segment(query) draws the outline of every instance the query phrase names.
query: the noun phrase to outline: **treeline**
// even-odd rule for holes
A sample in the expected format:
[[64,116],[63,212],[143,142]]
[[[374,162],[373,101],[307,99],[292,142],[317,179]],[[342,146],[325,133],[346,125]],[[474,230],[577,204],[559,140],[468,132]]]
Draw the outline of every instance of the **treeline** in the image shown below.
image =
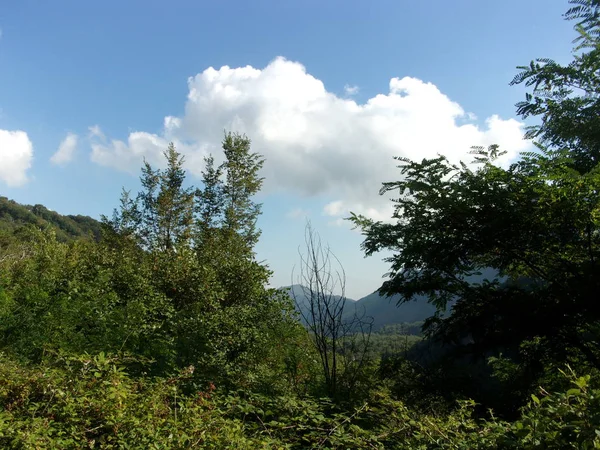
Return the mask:
[[39,204],[32,206],[19,204],[5,197],[0,196],[0,231],[4,234],[12,234],[24,225],[30,224],[40,228],[51,228],[55,231],[57,239],[63,243],[76,238],[87,238],[100,239],[101,233],[101,224],[97,221],[90,217],[81,215],[61,215]]
[[[357,315],[345,323],[343,296],[335,296],[336,276],[325,270],[330,253],[311,237],[303,266],[311,304],[303,327],[287,294],[268,287],[269,268],[255,259],[254,248],[260,234],[256,224],[261,208],[253,199],[263,185],[259,174],[263,160],[244,135],[225,134],[221,165],[206,157],[201,188],[186,187],[183,158],[172,145],[165,151],[165,169],[142,166],[140,194],[123,193],[120,207],[102,222],[100,239],[60,240],[56,227],[23,226],[2,230],[0,257],[0,448],[270,448],[529,449],[600,448],[600,345],[600,308],[596,305],[600,284],[600,77],[600,0],[574,0],[565,17],[576,22],[578,38],[572,62],[565,66],[544,58],[523,67],[512,83],[526,85],[531,91],[517,109],[522,117],[537,117],[540,125],[528,129],[538,148],[503,169],[496,162],[502,151],[496,146],[474,149],[474,163],[454,165],[443,157],[420,161],[401,160],[400,181],[386,182],[381,192],[396,191],[394,223],[379,223],[354,214],[350,220],[364,232],[366,254],[391,249],[389,276],[378,292],[405,302],[425,296],[438,311],[422,325],[421,337],[410,337],[415,326],[389,327],[370,334],[368,317]],[[498,275],[475,283],[467,281],[485,271]]]
[[143,190],[135,197],[124,191],[119,209],[102,223],[102,239],[59,242],[53,228],[43,230],[33,227],[22,229],[5,248],[1,259],[2,299],[1,343],[9,352],[34,363],[40,363],[48,352],[64,351],[73,354],[108,352],[135,356],[132,372],[164,376],[191,365],[195,365],[194,382],[276,391],[283,381],[282,374],[286,356],[294,359],[294,346],[285,347],[277,343],[305,339],[292,314],[292,307],[283,295],[266,287],[270,274],[268,268],[255,260],[253,249],[259,235],[255,223],[261,207],[251,200],[263,181],[257,175],[263,159],[250,151],[249,139],[229,133],[223,141],[224,163],[216,168],[212,157],[207,158],[202,189],[184,187],[183,157],[171,145],[165,153],[166,168],[160,171],[144,164],[141,179]]

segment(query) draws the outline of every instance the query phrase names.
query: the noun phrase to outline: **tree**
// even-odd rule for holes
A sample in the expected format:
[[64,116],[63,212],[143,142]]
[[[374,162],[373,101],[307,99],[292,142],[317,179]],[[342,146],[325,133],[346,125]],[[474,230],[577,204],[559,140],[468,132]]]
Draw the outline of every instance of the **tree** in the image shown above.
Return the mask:
[[110,220],[106,216],[102,216],[102,222],[104,234],[104,238],[107,239],[108,235],[112,235],[116,234],[122,237],[126,237],[133,240],[137,240],[137,234],[140,228],[142,219],[137,199],[132,198],[130,191],[123,189],[121,194],[119,210],[115,209]]
[[233,133],[226,133],[222,143],[224,161],[216,169],[212,155],[205,159],[206,165],[203,175],[203,189],[197,191],[198,235],[196,246],[198,256],[204,265],[212,267],[222,291],[221,304],[230,306],[256,303],[260,303],[271,273],[266,266],[254,260],[254,247],[260,235],[256,223],[262,207],[252,199],[260,190],[263,180],[258,174],[265,160],[261,155],[251,152],[251,141],[246,136]]
[[[599,1],[573,1],[576,6],[567,13],[567,19],[582,19],[576,24],[581,38],[573,62],[565,67],[546,59],[534,61],[516,77],[513,83],[524,83],[535,88],[517,108],[522,117],[539,116],[542,124],[529,129],[529,136],[539,139],[536,151],[525,153],[507,169],[496,166],[496,159],[501,153],[497,146],[474,149],[474,165],[452,164],[443,156],[418,162],[399,157],[402,180],[384,183],[380,193],[396,192],[394,223],[376,222],[352,213],[350,220],[363,231],[365,238],[362,246],[368,256],[382,249],[391,250],[389,279],[378,290],[383,295],[401,294],[403,303],[422,293],[443,312],[454,302],[450,315],[435,317],[428,322],[430,333],[454,343],[468,343],[462,347],[480,356],[502,352],[533,379],[550,364],[571,360],[600,368],[600,329],[600,309],[597,304],[597,293],[600,288],[600,169],[597,152],[600,148],[598,96],[600,92],[600,40]],[[496,269],[499,278],[472,285],[466,278],[486,268]]]
[[202,172],[202,181],[204,188],[196,190],[198,221],[198,228],[201,235],[198,239],[202,241],[203,237],[218,227],[222,224],[225,205],[224,200],[223,183],[221,179],[223,167],[215,167],[213,155],[210,155],[204,158],[205,168]]
[[562,65],[549,58],[538,58],[526,66],[517,67],[522,70],[514,78],[511,84],[524,84],[533,90],[527,94],[525,100],[517,104],[517,111],[523,118],[532,117],[539,117],[542,123],[528,128],[527,137],[538,139],[541,144],[554,148],[568,151],[571,157],[570,163],[577,172],[583,173],[594,169],[600,160],[600,35],[600,2],[596,0],[571,0],[572,7],[565,14],[566,19],[577,21],[575,27],[579,36],[574,41],[577,45],[574,50],[573,60],[568,65]]
[[323,374],[328,394],[334,397],[340,395],[340,379],[342,375],[350,393],[366,361],[372,325],[372,319],[359,314],[355,308],[349,315],[345,314],[352,306],[347,307],[348,300],[345,295],[346,276],[341,263],[328,247],[323,247],[320,238],[308,222],[305,229],[306,256],[299,251],[301,263],[298,279],[302,292],[301,298],[292,288],[291,292],[298,309],[309,331],[314,345],[319,355]]
[[166,160],[167,167],[163,170],[156,170],[145,160],[142,169],[141,182],[143,190],[139,194],[135,201],[131,199],[128,192],[123,192],[120,211],[115,211],[110,227],[121,232],[130,232],[134,231],[141,245],[148,250],[170,251],[180,244],[188,245],[192,237],[194,195],[192,188],[184,188],[185,174],[183,167],[184,157],[177,151],[171,142],[163,154]]
[[219,169],[225,172],[226,180],[222,190],[225,207],[223,226],[230,233],[235,233],[242,237],[247,249],[250,253],[260,237],[260,232],[255,225],[262,206],[254,202],[251,198],[261,190],[263,179],[258,174],[264,163],[264,158],[257,153],[251,153],[251,141],[246,136],[227,132],[223,141],[223,148],[225,160]]

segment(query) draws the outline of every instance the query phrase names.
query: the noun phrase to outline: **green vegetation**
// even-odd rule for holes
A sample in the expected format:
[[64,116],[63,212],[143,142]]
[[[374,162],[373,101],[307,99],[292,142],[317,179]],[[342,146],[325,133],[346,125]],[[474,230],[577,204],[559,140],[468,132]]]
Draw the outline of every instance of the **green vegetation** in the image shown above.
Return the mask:
[[597,430],[600,425],[598,414],[600,392],[590,387],[588,378],[565,374],[572,387],[565,393],[532,395],[520,418],[511,423],[492,417],[486,420],[474,419],[472,402],[462,401],[450,414],[442,416],[417,412],[383,392],[375,392],[370,400],[350,408],[341,408],[328,400],[285,396],[267,396],[255,393],[233,394],[216,394],[212,386],[190,392],[189,381],[194,374],[191,368],[167,378],[132,377],[125,371],[126,360],[101,354],[94,357],[84,355],[77,357],[53,356],[51,364],[44,364],[31,368],[2,357],[0,361],[0,372],[3,382],[0,386],[0,445],[5,448],[69,449],[74,448],[227,448],[234,449],[279,448],[346,448],[369,449],[377,448],[422,449],[432,448],[477,449],[499,448],[592,449],[600,445]]
[[97,221],[87,216],[77,215],[73,215],[63,216],[40,205],[31,206],[27,205],[21,205],[4,197],[0,196],[0,236],[9,236],[24,225],[29,224],[41,229],[50,228],[54,230],[59,241],[64,242],[79,238],[87,238],[92,237],[97,240],[101,237],[101,224]]
[[[579,41],[573,62],[566,67],[548,59],[540,59],[522,68],[512,83],[524,83],[534,89],[517,108],[522,115],[539,117],[542,124],[529,129],[530,136],[538,139],[537,150],[526,154],[507,168],[496,166],[495,159],[502,154],[497,146],[473,149],[475,159],[472,165],[453,165],[444,156],[419,162],[401,159],[401,181],[383,183],[382,192],[397,191],[393,224],[377,223],[353,214],[352,220],[366,236],[363,246],[367,255],[385,248],[392,250],[390,277],[379,290],[386,295],[400,295],[403,301],[409,301],[417,295],[424,295],[442,314],[453,301],[452,314],[434,316],[425,324],[429,335],[453,347],[451,364],[463,364],[462,358],[469,357],[491,362],[492,375],[501,383],[491,391],[482,365],[475,379],[455,387],[457,394],[470,394],[478,383],[476,400],[507,413],[527,397],[531,389],[543,382],[552,384],[548,374],[567,363],[595,372],[600,368],[600,318],[597,299],[600,283],[597,261],[600,255],[600,172],[596,123],[599,111],[600,80],[597,75],[600,62],[599,3],[578,1],[566,16],[578,20]],[[479,283],[468,283],[467,278],[491,267],[499,276]]]
[[[182,157],[171,144],[165,152],[166,168],[158,171],[146,163],[142,170],[140,194],[123,193],[120,207],[99,225],[89,218],[58,215],[41,207],[24,207],[2,198],[0,246],[0,447],[12,449],[147,448],[212,448],[585,449],[600,448],[600,308],[596,307],[600,284],[600,76],[600,0],[574,0],[566,18],[575,21],[579,37],[572,61],[567,67],[545,58],[521,68],[513,82],[533,89],[517,107],[519,114],[541,119],[529,132],[538,147],[506,167],[498,166],[499,147],[474,149],[474,164],[453,164],[443,157],[420,161],[401,160],[399,181],[385,182],[381,192],[396,191],[394,223],[381,223],[354,214],[350,219],[364,233],[366,254],[391,249],[389,278],[378,291],[400,305],[426,301],[432,315],[420,326],[421,315],[404,314],[403,324],[382,323],[370,334],[356,317],[343,293],[336,294],[336,282],[344,283],[343,269],[333,275],[327,263],[329,255],[314,238],[309,243],[304,287],[292,287],[305,295],[298,304],[311,312],[302,323],[286,291],[267,288],[270,269],[255,259],[254,248],[260,234],[255,224],[262,208],[253,200],[263,184],[259,172],[264,161],[245,136],[229,133],[223,138],[223,164],[206,157],[201,188],[186,188]],[[388,298],[368,298],[383,318]]]

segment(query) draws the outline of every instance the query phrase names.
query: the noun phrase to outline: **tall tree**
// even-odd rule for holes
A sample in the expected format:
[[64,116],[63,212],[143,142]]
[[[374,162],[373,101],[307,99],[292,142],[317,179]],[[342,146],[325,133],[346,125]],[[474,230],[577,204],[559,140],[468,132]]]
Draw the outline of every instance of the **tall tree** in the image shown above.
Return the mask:
[[[453,342],[469,342],[470,349],[489,356],[490,349],[503,350],[524,365],[523,348],[538,355],[528,360],[540,368],[539,360],[562,362],[575,358],[600,368],[600,309],[597,305],[597,293],[600,288],[600,169],[598,161],[600,146],[598,96],[600,92],[600,39],[599,2],[595,0],[574,0],[566,18],[576,19],[580,45],[574,51],[574,60],[566,67],[547,59],[536,60],[522,70],[512,83],[524,83],[534,88],[517,107],[520,115],[541,117],[541,125],[530,128],[528,136],[538,138],[537,150],[525,154],[507,169],[498,167],[495,160],[500,154],[497,146],[475,149],[475,166],[451,164],[445,157],[415,161],[399,158],[402,180],[384,183],[380,193],[398,192],[392,224],[381,223],[353,214],[350,219],[365,233],[363,248],[368,255],[384,249],[392,250],[390,275],[378,291],[384,295],[401,294],[403,303],[423,293],[444,312],[450,300],[456,301],[449,316],[429,321],[432,330]],[[466,278],[490,266],[509,282],[498,279],[472,285]]]
[[[105,216],[102,216],[102,220],[104,227],[104,231],[115,233],[123,237],[126,236],[135,240],[136,235],[139,231],[142,219],[141,213],[139,209],[139,202],[135,199],[131,197],[131,192],[124,189],[123,188],[120,200],[120,205],[119,209],[115,209],[111,219]],[[105,238],[107,237],[105,232]]]
[[198,225],[199,231],[203,234],[209,231],[217,228],[223,223],[224,201],[223,183],[221,179],[222,173],[222,167],[215,167],[214,158],[210,155],[204,158],[205,168],[202,172],[202,179],[203,189],[196,190],[198,219]]
[[[148,162],[144,160],[140,178],[142,189],[135,201],[139,204],[140,219],[137,234],[142,245],[147,249],[153,249],[156,245],[156,237],[158,234],[158,223],[156,199],[160,181],[160,174],[158,170],[154,170]],[[124,215],[126,211],[122,210],[121,214]]]
[[184,157],[177,151],[171,142],[164,154],[167,167],[163,170],[155,169],[145,160],[141,177],[142,190],[139,194],[135,204],[130,201],[128,195],[122,198],[121,211],[115,216],[115,220],[120,221],[126,220],[131,225],[138,226],[137,233],[143,246],[150,250],[173,250],[177,244],[189,244],[192,237],[194,197],[193,189],[184,187],[185,177],[185,170],[183,169]]
[[252,198],[260,191],[264,179],[258,175],[264,163],[264,159],[260,154],[251,152],[251,140],[244,135],[229,132],[225,136],[223,142],[223,148],[225,159],[220,168],[225,174],[226,179],[223,188],[223,197],[225,206],[224,217],[224,227],[228,232],[237,234],[242,237],[248,251],[251,253],[260,236],[260,232],[256,226],[257,219],[261,212],[261,204],[255,203]]
[[193,203],[194,197],[192,188],[184,188],[185,174],[183,167],[184,157],[176,151],[174,146],[171,142],[164,155],[167,161],[167,168],[159,174],[159,191],[156,200],[156,204],[158,223],[157,241],[161,249],[170,250],[177,244],[188,244],[192,236],[193,214]]

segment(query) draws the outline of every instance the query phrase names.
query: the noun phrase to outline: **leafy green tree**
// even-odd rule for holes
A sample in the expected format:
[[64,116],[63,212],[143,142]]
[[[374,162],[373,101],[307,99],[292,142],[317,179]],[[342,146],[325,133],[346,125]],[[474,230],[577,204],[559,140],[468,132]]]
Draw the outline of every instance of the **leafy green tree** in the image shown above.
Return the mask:
[[222,225],[224,209],[225,209],[222,175],[223,167],[215,167],[214,158],[210,155],[204,158],[205,168],[202,172],[202,178],[203,188],[196,191],[197,202],[198,224],[199,231],[201,235],[199,239],[200,243],[209,233]]
[[132,199],[130,191],[123,189],[120,200],[120,208],[114,210],[112,218],[109,220],[106,216],[102,216],[105,235],[104,237],[107,238],[106,233],[116,233],[121,236],[130,238],[135,240],[136,236],[141,224],[142,218],[137,199]]
[[140,178],[142,190],[135,199],[131,197],[130,192],[123,191],[120,201],[120,208],[115,210],[111,219],[103,218],[106,227],[122,236],[125,235],[134,236],[140,245],[151,251],[172,251],[179,245],[189,245],[193,232],[194,196],[193,189],[184,187],[185,177],[185,170],[183,169],[184,157],[177,151],[171,142],[163,154],[166,161],[166,166],[165,170],[155,169],[145,160],[142,169],[142,174]]
[[263,180],[258,174],[264,162],[264,157],[251,151],[250,140],[245,136],[227,132],[222,143],[225,160],[219,167],[215,168],[212,156],[205,159],[206,166],[203,172],[203,189],[197,191],[198,231],[200,238],[196,244],[199,257],[203,264],[212,267],[223,290],[221,303],[225,305],[250,304],[266,294],[265,288],[271,274],[267,267],[255,261],[253,249],[260,235],[256,223],[262,207],[252,199],[260,190]]
[[144,208],[142,212],[145,228],[144,233],[151,248],[170,251],[178,244],[184,244],[190,241],[192,234],[193,212],[193,192],[191,188],[184,188],[185,174],[183,167],[184,157],[176,151],[172,142],[164,154],[167,165],[165,171],[153,170],[149,164],[145,163],[142,173],[142,185],[145,189],[140,196]]
[[520,66],[521,72],[516,75],[511,84],[523,84],[533,90],[526,95],[525,100],[517,104],[517,111],[523,118],[538,117],[542,122],[528,128],[527,137],[536,139],[543,145],[556,149],[561,149],[569,152],[571,167],[580,173],[584,173],[594,170],[600,160],[600,72],[600,2],[596,0],[571,0],[572,7],[565,14],[566,19],[576,21],[575,28],[578,34],[572,60],[569,64],[562,65],[549,58],[539,58],[533,61],[527,66]]
[[295,336],[298,326],[292,317],[289,301],[267,287],[271,271],[264,265],[254,260],[253,247],[260,234],[255,224],[261,207],[252,200],[263,183],[258,174],[264,158],[251,152],[249,139],[229,132],[222,143],[226,161],[216,168],[213,156],[206,157],[201,189],[184,188],[183,158],[170,146],[165,154],[167,169],[155,171],[147,162],[142,169],[142,191],[134,201],[126,191],[122,196],[120,209],[107,224],[106,245],[117,251],[136,248],[141,252],[142,265],[150,270],[147,279],[156,290],[168,299],[170,311],[160,328],[172,338],[175,364],[181,368],[193,363],[197,368],[193,377],[199,382],[214,382],[222,386],[255,387],[282,386],[281,375],[288,348],[273,347],[272,339],[282,340],[284,336]]
[[[540,116],[542,124],[529,129],[530,136],[538,138],[537,151],[526,153],[507,168],[498,167],[496,160],[501,154],[497,146],[474,149],[474,165],[452,164],[443,156],[418,162],[399,157],[402,180],[382,184],[381,193],[396,192],[394,223],[376,222],[354,214],[349,219],[365,233],[363,248],[368,255],[384,249],[391,250],[389,278],[378,291],[385,295],[401,294],[401,301],[409,301],[419,294],[427,295],[440,313],[428,321],[429,331],[480,356],[491,356],[490,351],[501,353],[517,362],[524,379],[531,382],[551,364],[571,361],[600,368],[600,309],[597,305],[597,293],[600,289],[600,179],[597,100],[600,93],[600,79],[595,75],[600,65],[600,22],[598,18],[598,1],[573,1],[577,6],[567,12],[568,19],[582,19],[577,24],[581,42],[570,65],[563,67],[550,60],[535,61],[515,78],[514,83],[524,82],[535,89],[517,109],[524,116]],[[488,267],[499,273],[496,279],[474,284],[467,279]]]
[[258,174],[264,163],[264,158],[257,153],[251,152],[251,141],[246,136],[227,132],[223,141],[223,148],[225,160],[221,167],[225,174],[226,179],[222,192],[225,205],[223,226],[226,231],[236,233],[243,238],[244,244],[250,253],[260,237],[260,232],[255,225],[261,210],[261,205],[256,203],[251,198],[261,190],[263,179]]

